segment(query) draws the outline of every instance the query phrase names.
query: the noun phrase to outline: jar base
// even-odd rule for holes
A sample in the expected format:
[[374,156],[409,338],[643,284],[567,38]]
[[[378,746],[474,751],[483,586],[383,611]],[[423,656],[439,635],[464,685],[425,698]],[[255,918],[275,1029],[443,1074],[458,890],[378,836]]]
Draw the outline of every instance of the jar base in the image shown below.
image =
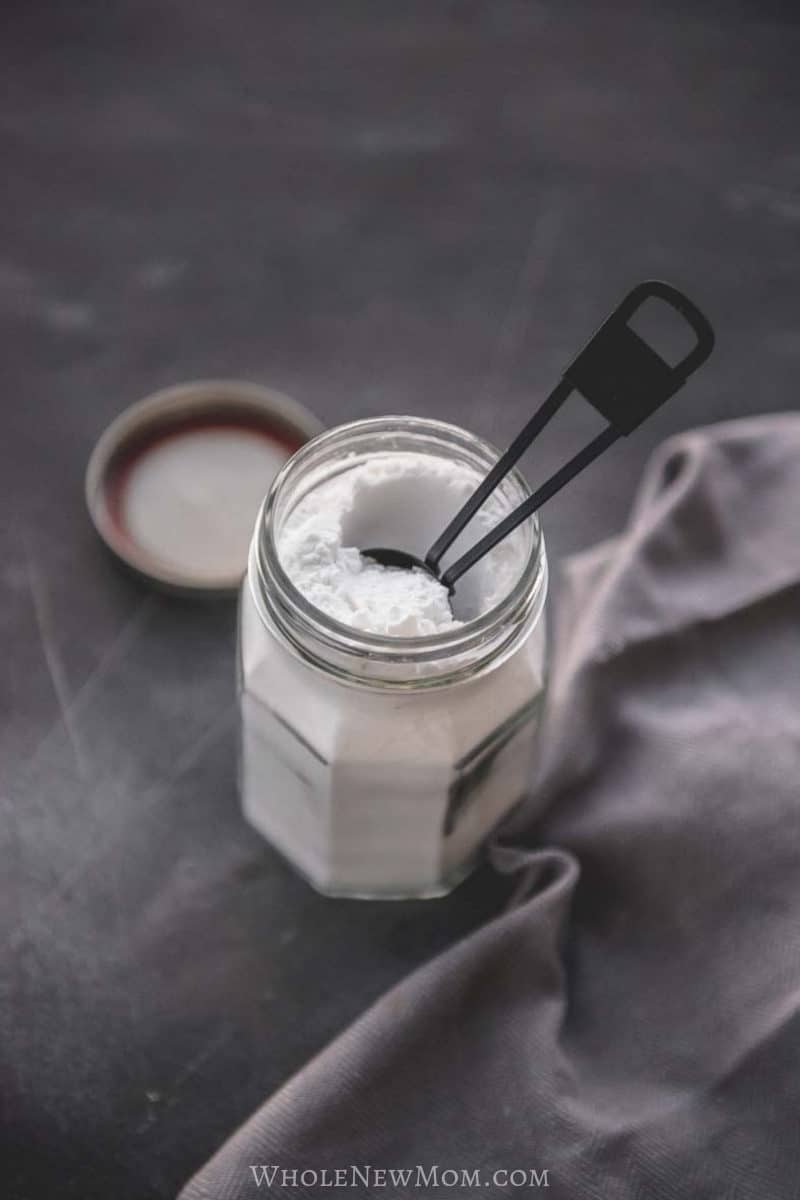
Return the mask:
[[446,880],[421,890],[373,890],[363,887],[352,889],[322,884],[310,878],[301,872],[303,878],[317,893],[328,898],[335,899],[381,901],[397,901],[430,900],[442,898],[455,890],[474,871],[478,864],[478,859],[474,858],[456,872],[452,873]]

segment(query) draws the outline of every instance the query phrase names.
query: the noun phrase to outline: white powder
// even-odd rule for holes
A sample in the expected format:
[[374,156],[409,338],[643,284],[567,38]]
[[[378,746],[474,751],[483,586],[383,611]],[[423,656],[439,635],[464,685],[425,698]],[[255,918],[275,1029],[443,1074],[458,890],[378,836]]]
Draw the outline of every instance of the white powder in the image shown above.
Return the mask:
[[545,623],[541,620],[514,653],[494,671],[455,687],[403,693],[362,690],[307,668],[273,634],[256,609],[250,584],[243,589],[241,614],[242,714],[241,794],[244,813],[251,824],[284,853],[320,890],[334,894],[407,896],[445,892],[466,869],[481,842],[528,787],[545,661]]
[[[479,474],[467,466],[441,457],[409,452],[386,452],[316,486],[291,512],[280,531],[279,549],[282,565],[296,586],[312,604],[339,622],[368,632],[392,636],[425,636],[453,628],[495,606],[513,586],[522,571],[526,547],[524,536],[518,532],[497,547],[458,581],[451,605],[447,590],[423,570],[410,571],[384,567],[359,552],[370,547],[397,548],[422,557],[481,480]],[[445,566],[496,524],[508,509],[495,494],[475,516],[444,560]]]
[[245,571],[247,550],[254,520],[261,500],[290,451],[258,433],[232,427],[210,427],[186,431],[166,438],[142,454],[132,466],[123,497],[123,519],[132,538],[156,558],[195,577],[215,578]]

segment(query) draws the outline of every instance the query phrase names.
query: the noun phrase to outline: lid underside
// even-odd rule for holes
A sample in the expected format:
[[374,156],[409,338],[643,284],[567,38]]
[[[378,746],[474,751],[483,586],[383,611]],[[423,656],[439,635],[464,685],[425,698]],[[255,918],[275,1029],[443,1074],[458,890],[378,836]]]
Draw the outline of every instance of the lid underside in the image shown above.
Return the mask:
[[124,563],[157,585],[175,591],[216,595],[234,593],[246,568],[248,546],[259,506],[285,460],[321,427],[317,419],[283,395],[253,385],[209,383],[171,388],[127,409],[100,438],[87,469],[87,500],[92,518],[103,540]]

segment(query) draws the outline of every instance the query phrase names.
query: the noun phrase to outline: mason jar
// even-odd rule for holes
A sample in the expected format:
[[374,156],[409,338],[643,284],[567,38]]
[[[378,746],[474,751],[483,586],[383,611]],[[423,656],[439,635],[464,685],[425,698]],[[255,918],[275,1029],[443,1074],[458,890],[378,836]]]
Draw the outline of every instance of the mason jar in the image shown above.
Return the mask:
[[[409,451],[461,463],[482,477],[500,456],[491,444],[453,425],[422,418],[392,417],[358,421],[321,434],[296,452],[277,477],[257,519],[240,601],[238,672],[241,719],[240,790],[244,816],[320,891],[328,895],[372,897],[430,897],[446,893],[472,868],[491,831],[528,788],[545,681],[547,562],[539,520],[533,517],[517,530],[523,549],[519,577],[494,607],[454,628],[425,637],[390,637],[350,628],[313,606],[285,573],[279,553],[281,530],[295,506],[321,484],[377,456]],[[514,508],[531,493],[521,475],[513,470],[497,490],[504,507]],[[435,513],[430,515],[434,536],[446,523]]]

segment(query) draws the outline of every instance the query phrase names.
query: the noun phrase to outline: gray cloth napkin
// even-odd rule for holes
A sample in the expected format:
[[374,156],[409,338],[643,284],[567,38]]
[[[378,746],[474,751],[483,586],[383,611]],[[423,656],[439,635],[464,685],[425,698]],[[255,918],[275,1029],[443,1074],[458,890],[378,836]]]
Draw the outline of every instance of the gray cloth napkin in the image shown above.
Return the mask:
[[[185,1189],[182,1200],[236,1200],[258,1196],[395,1196],[537,1194],[610,1200],[795,1197],[800,1195],[800,417],[780,416],[723,425],[670,439],[651,460],[625,533],[568,563],[559,603],[541,771],[530,801],[518,811],[492,852],[499,870],[519,872],[520,886],[511,909],[404,980],[258,1110]],[[277,1173],[257,1187],[251,1165],[299,1170],[297,1178]],[[405,1183],[380,1175],[380,1168],[423,1168]],[[349,1173],[353,1164],[372,1168],[368,1184]]]

